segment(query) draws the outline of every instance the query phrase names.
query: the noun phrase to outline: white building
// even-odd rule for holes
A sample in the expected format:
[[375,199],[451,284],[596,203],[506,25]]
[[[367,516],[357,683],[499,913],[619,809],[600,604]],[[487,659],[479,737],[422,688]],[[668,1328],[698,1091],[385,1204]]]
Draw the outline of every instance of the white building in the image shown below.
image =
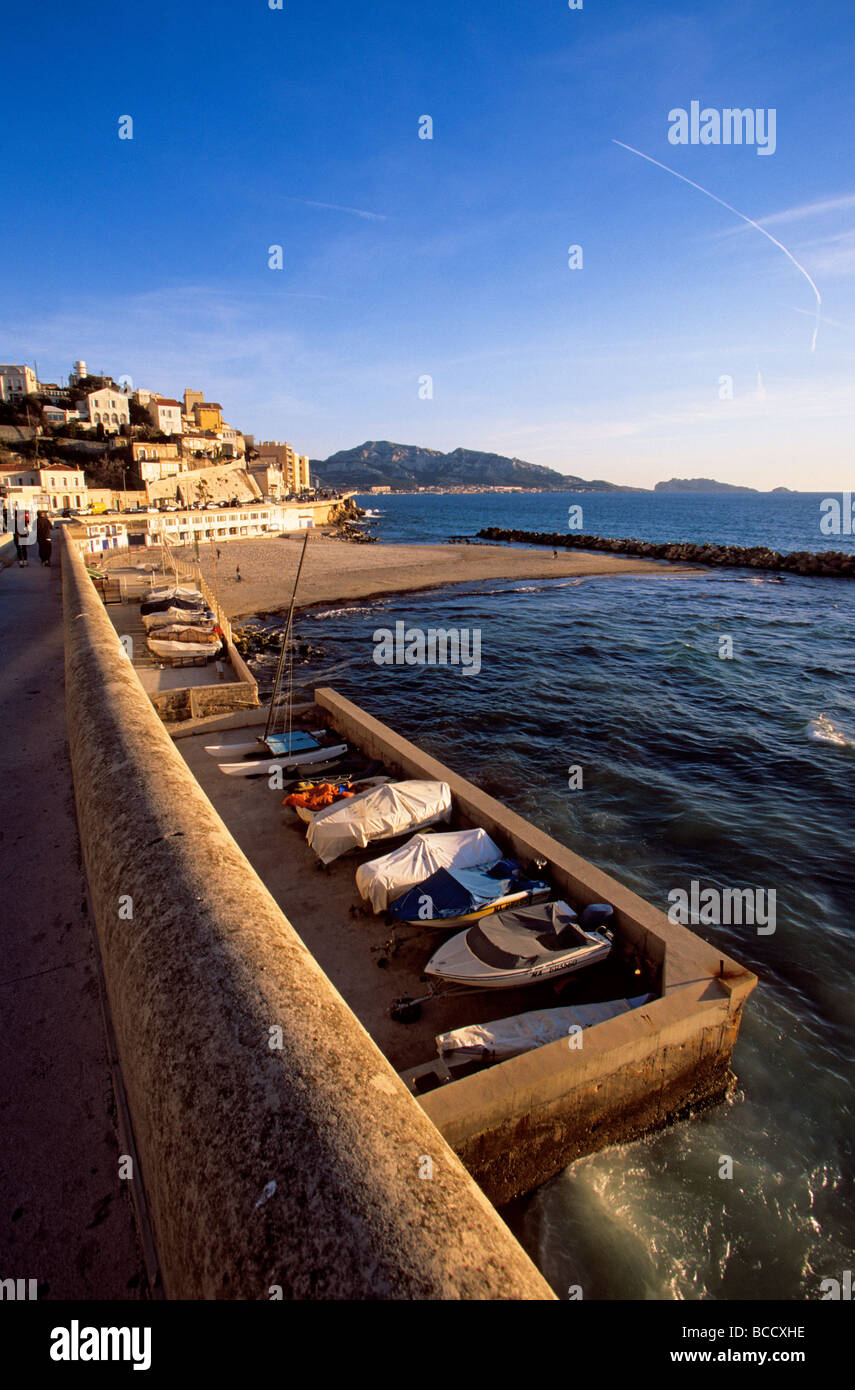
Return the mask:
[[34,371],[26,365],[0,364],[0,399],[4,402],[12,401],[19,399],[28,394],[35,393],[37,389],[37,379]]
[[182,407],[179,402],[171,398],[154,395],[148,403],[147,410],[156,428],[163,433],[169,435],[181,435],[183,430]]
[[47,423],[54,425],[63,425],[72,421],[78,422],[80,417],[78,411],[71,409],[66,409],[50,404],[43,406],[44,417]]
[[0,466],[0,482],[10,497],[19,490],[43,497],[45,508],[55,512],[66,510],[80,510],[88,505],[88,492],[83,471],[62,464],[39,467],[22,466],[10,463]]
[[94,428],[102,424],[106,433],[118,433],[122,425],[130,426],[128,399],[120,389],[110,386],[87,393],[86,404],[89,425]]
[[179,456],[179,442],[147,441],[132,443],[132,458],[144,487],[147,482],[160,480],[186,470],[188,463]]

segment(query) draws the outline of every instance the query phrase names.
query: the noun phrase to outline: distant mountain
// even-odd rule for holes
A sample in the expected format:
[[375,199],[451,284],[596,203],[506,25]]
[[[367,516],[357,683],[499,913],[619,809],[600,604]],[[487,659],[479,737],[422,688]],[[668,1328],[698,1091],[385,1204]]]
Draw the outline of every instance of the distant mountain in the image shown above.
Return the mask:
[[654,491],[660,493],[725,493],[745,495],[758,494],[759,490],[751,487],[722,483],[708,478],[684,479],[673,478],[666,482],[660,482],[655,485]]
[[518,487],[531,490],[564,491],[634,492],[640,489],[623,487],[600,480],[586,481],[574,475],[564,475],[552,469],[492,453],[459,448],[449,453],[386,441],[366,441],[362,445],[335,453],[325,460],[311,460],[312,475],[323,485],[364,491],[374,486],[385,486],[405,490],[414,490],[420,487]]

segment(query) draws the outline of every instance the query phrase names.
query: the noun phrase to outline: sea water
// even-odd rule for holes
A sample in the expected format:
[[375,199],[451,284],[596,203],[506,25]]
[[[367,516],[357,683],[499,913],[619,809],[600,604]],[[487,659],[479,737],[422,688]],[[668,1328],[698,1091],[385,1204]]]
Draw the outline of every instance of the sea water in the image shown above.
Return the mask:
[[[772,935],[744,925],[700,925],[693,929],[758,973],[760,983],[746,1006],[733,1062],[738,1088],[727,1102],[655,1136],[578,1160],[510,1211],[510,1223],[560,1296],[580,1285],[585,1298],[817,1299],[823,1278],[842,1278],[855,1250],[853,1063],[855,1059],[855,870],[852,851],[855,822],[855,582],[710,570],[703,577],[483,582],[304,615],[299,635],[325,650],[319,670],[338,664],[335,687],[665,911],[674,887],[774,889],[777,921]],[[586,531],[654,540],[706,540],[787,549],[853,548],[852,538],[819,535],[819,497],[539,496],[372,497],[361,502],[382,513],[373,524],[382,540],[439,540],[490,525],[557,531],[566,506],[582,501]],[[373,658],[375,629],[408,626],[481,630],[481,668],[476,677],[450,666],[378,665]]]

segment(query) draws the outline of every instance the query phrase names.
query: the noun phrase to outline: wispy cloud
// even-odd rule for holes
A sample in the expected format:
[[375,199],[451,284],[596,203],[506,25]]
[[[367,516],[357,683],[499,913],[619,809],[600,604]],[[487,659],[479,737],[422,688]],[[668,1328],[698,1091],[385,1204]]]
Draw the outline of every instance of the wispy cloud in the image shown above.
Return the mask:
[[757,219],[760,224],[764,226],[801,220],[849,209],[855,207],[855,193],[795,207]]
[[292,199],[305,206],[334,211],[348,213],[364,219],[384,221],[388,220],[387,215],[356,208],[300,198]]
[[812,263],[818,271],[827,276],[850,277],[855,274],[855,231],[848,229],[840,233],[802,243],[802,254],[808,254]]

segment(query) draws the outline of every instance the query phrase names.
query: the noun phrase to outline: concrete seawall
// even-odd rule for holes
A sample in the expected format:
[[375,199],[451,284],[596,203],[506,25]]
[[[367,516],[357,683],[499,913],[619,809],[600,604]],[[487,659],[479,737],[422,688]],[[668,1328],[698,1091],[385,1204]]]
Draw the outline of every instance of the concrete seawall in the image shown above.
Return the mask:
[[291,1298],[551,1298],[550,1290],[467,1172],[311,957],[194,780],[144,693],[74,548],[62,542],[68,729],[79,826],[110,1006],[164,1285],[168,1297],[244,1299]]
[[422,1106],[493,1201],[500,1204],[529,1191],[578,1157],[611,1144],[624,1143],[723,1098],[732,1078],[730,1063],[744,1004],[756,983],[756,976],[685,927],[670,922],[665,914],[330,688],[315,690],[316,701],[336,731],[401,775],[449,782],[460,822],[484,828],[502,847],[525,861],[544,861],[554,882],[577,906],[606,901],[614,906],[618,931],[615,948],[661,995],[644,1006],[585,1031],[583,1048],[575,1051],[562,1039],[419,1096]]

